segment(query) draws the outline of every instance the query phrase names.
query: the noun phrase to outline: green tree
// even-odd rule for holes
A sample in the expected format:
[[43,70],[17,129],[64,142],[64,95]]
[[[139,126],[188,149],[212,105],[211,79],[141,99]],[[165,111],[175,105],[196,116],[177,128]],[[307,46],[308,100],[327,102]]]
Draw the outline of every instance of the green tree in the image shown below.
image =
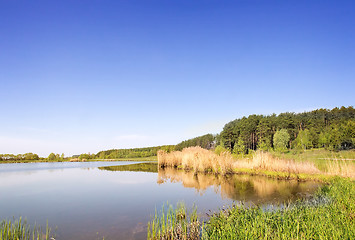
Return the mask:
[[287,149],[288,143],[290,139],[290,135],[288,133],[286,129],[281,129],[277,131],[276,132],[273,139],[274,144],[274,148],[276,151],[283,152],[287,151]]
[[48,157],[48,160],[55,160],[56,159],[56,155],[54,153],[50,153]]
[[299,131],[297,138],[296,137],[295,142],[296,148],[301,149],[307,149],[311,148],[312,144],[311,140],[310,131],[307,129]]
[[237,144],[234,146],[233,153],[238,154],[244,154],[246,151],[245,142],[240,138],[239,137]]
[[220,145],[219,145],[215,148],[215,152],[218,156],[219,155],[223,152],[227,152],[228,151],[224,146]]

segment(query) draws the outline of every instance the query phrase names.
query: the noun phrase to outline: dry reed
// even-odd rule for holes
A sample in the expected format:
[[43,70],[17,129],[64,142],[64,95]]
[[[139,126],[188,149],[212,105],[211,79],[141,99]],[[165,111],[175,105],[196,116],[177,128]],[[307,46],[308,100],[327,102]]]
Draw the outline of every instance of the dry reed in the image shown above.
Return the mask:
[[273,156],[270,153],[261,151],[256,151],[250,159],[234,159],[232,155],[228,152],[223,152],[218,154],[200,147],[190,147],[182,150],[169,153],[162,151],[158,151],[158,164],[160,168],[169,167],[180,168],[195,172],[205,172],[220,173],[224,175],[229,173],[240,172],[240,169],[262,170],[266,171],[281,172],[292,174],[318,174],[335,175],[345,177],[355,178],[355,167],[353,163],[339,160],[333,161],[329,161],[327,165],[327,171],[323,172],[318,169],[313,162],[308,161],[298,162],[300,161],[280,159]]
[[232,170],[233,157],[228,152],[224,152],[218,155],[211,151],[204,149],[200,147],[191,147],[181,150],[183,151],[178,151],[167,153],[164,151],[158,151],[158,165],[161,167],[180,167],[186,170],[191,170],[195,172],[210,172],[226,174]]
[[235,161],[232,168],[240,168],[257,169],[271,171],[283,172],[299,174],[299,173],[314,174],[319,174],[320,170],[311,162],[296,162],[293,160],[286,160],[280,159],[273,157],[270,153],[261,151],[257,151],[251,159],[244,159]]

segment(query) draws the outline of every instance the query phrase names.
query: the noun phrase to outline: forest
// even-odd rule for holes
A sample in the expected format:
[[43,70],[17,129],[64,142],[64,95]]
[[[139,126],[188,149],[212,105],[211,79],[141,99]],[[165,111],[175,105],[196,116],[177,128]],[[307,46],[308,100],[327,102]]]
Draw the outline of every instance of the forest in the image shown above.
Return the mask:
[[301,149],[320,148],[325,148],[331,150],[340,150],[353,149],[355,145],[355,109],[351,106],[349,107],[333,108],[332,110],[324,109],[318,109],[313,111],[300,113],[294,113],[286,112],[278,115],[274,114],[266,116],[262,115],[252,115],[234,120],[226,124],[220,134],[217,138],[218,144],[223,146],[233,152],[238,153],[257,149],[268,150],[272,149],[281,151],[285,151],[289,148]]

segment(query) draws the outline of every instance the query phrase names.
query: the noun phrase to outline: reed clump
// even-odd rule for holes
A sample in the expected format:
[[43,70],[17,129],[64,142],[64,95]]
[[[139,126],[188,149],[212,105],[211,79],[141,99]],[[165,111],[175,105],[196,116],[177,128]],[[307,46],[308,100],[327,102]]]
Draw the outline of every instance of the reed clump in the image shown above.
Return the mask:
[[0,240],[47,240],[54,239],[50,234],[51,230],[47,224],[45,231],[43,231],[40,227],[34,226],[32,229],[30,226],[27,222],[28,221],[24,220],[20,217],[18,220],[14,219],[13,221],[9,220],[3,220],[0,224]]
[[178,203],[175,209],[171,205],[167,204],[167,208],[163,205],[162,209],[159,214],[156,211],[155,215],[149,223],[148,221],[147,238],[149,240],[173,240],[177,239],[184,240],[196,240],[200,239],[201,234],[203,227],[197,215],[196,207],[195,206],[191,212],[187,212],[186,208],[183,203]]
[[231,172],[233,162],[233,158],[231,154],[227,152],[223,152],[219,155],[218,155],[211,151],[204,149],[200,147],[191,147],[183,149],[182,151],[176,151],[168,153],[164,151],[158,151],[158,163],[159,167],[163,168],[168,167],[180,168],[196,172],[207,172],[220,173],[225,174]]

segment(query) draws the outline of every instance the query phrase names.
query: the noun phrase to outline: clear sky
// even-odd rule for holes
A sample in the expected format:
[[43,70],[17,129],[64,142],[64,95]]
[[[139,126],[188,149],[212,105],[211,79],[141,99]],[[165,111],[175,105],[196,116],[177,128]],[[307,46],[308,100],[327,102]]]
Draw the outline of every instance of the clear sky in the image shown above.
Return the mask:
[[208,133],[219,133],[227,122],[251,114],[267,114],[285,112],[301,112],[319,108],[329,108],[354,105],[355,73],[355,1],[301,0],[294,1],[252,0],[235,1],[212,0],[146,0],[108,1],[102,0],[84,1],[68,0],[22,1],[0,0],[0,153],[17,153],[33,152],[46,157],[50,152],[63,153],[67,156],[115,148],[125,148],[174,144],[183,140]]

